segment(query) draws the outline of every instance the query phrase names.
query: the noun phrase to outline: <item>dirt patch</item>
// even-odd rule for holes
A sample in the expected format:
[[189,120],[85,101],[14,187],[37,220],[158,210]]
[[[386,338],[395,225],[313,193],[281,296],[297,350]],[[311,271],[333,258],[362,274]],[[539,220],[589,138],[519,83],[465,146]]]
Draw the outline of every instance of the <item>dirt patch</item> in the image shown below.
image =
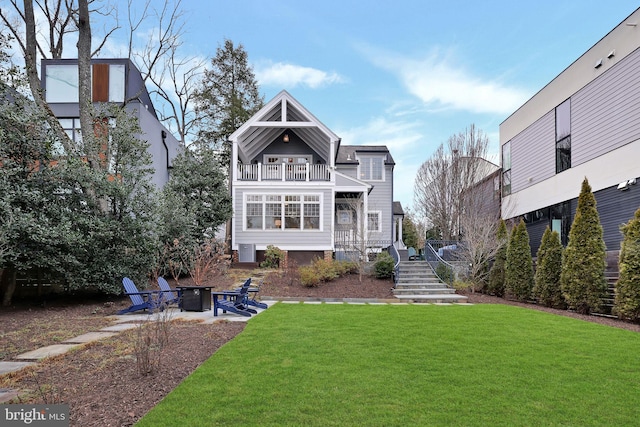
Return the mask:
[[[160,356],[159,366],[154,373],[142,376],[137,367],[135,352],[138,328],[120,333],[114,337],[90,344],[64,355],[45,360],[16,374],[0,377],[0,388],[18,389],[21,397],[11,403],[65,403],[70,405],[71,426],[131,426],[155,405],[197,367],[243,329],[245,324],[234,322],[207,324],[173,321],[169,330],[169,339]],[[46,306],[19,305],[0,311],[0,340],[2,344],[2,360],[9,360],[17,354],[55,343],[111,324],[107,317],[130,304],[127,298],[105,298],[91,301],[66,299],[48,302]],[[259,294],[280,297],[318,298],[361,298],[384,299],[393,298],[391,281],[366,277],[361,282],[357,275],[350,275],[314,288],[305,288],[294,278],[271,274],[262,286]],[[507,301],[478,294],[468,295],[471,303],[497,303],[518,305],[637,331],[639,326],[608,318],[578,315],[574,313]],[[212,278],[206,283],[218,290],[231,288],[251,275],[257,283],[265,273],[254,274],[250,271],[232,270],[229,276]]]

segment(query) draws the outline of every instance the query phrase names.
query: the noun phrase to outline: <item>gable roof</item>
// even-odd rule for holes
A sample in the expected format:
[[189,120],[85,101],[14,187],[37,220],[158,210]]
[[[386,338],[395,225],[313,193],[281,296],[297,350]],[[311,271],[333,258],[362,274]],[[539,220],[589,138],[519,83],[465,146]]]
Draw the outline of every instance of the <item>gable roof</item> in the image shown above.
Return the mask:
[[328,128],[286,91],[284,89],[278,94],[229,137],[230,142],[238,144],[238,156],[245,162],[252,158],[262,150],[284,131],[288,129],[295,129],[295,133],[300,137],[314,150],[319,153],[326,152],[331,142],[339,144],[340,138]]

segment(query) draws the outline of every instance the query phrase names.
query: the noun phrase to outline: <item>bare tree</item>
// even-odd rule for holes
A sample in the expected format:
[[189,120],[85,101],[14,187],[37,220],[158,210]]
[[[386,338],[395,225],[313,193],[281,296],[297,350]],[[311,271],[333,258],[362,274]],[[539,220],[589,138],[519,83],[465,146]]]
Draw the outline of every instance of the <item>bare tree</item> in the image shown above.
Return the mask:
[[149,74],[149,79],[156,87],[150,92],[164,101],[158,111],[161,121],[166,122],[169,128],[177,130],[182,145],[186,145],[187,141],[196,138],[198,121],[194,110],[195,90],[200,76],[204,70],[206,61],[196,57],[182,58],[177,55],[178,44],[171,48],[162,62],[162,66]]
[[451,136],[446,143],[441,144],[432,156],[422,164],[418,171],[414,184],[414,205],[418,213],[425,217],[428,223],[442,232],[441,238],[445,240],[459,239],[461,232],[461,217],[464,205],[465,192],[491,172],[491,163],[485,160],[489,140],[486,135],[472,124],[462,132]]

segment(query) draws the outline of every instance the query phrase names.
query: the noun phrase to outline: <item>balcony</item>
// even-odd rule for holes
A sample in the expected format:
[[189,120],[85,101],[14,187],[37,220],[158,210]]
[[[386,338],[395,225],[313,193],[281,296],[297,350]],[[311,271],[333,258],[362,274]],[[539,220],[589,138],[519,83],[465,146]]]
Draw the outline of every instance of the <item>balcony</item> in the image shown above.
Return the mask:
[[301,164],[289,164],[285,163],[279,164],[266,164],[259,163],[255,164],[238,164],[238,180],[243,181],[294,181],[298,182],[321,181],[330,181],[331,177],[328,165],[324,164],[311,164],[307,163]]

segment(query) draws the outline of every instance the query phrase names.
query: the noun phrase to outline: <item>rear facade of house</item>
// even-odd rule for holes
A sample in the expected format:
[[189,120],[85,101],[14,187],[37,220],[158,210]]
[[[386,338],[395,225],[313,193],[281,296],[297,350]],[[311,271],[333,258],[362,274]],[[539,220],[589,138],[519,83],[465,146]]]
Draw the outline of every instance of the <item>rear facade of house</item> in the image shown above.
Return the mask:
[[500,140],[502,151],[502,219],[523,218],[527,226],[533,255],[537,252],[545,228],[549,226],[560,234],[563,244],[567,243],[569,230],[575,215],[582,180],[587,177],[595,196],[607,251],[614,260],[621,241],[620,225],[631,219],[640,205],[640,71],[640,8],[616,27],[517,110],[500,125]]
[[232,145],[231,187],[234,212],[231,228],[231,248],[236,262],[261,262],[269,245],[277,247],[298,264],[307,264],[315,258],[353,259],[372,256],[393,244],[401,244],[397,223],[402,217],[393,213],[393,177],[394,161],[386,146],[350,146],[341,144],[340,138],[323,124],[286,91],[282,91],[228,138]]

